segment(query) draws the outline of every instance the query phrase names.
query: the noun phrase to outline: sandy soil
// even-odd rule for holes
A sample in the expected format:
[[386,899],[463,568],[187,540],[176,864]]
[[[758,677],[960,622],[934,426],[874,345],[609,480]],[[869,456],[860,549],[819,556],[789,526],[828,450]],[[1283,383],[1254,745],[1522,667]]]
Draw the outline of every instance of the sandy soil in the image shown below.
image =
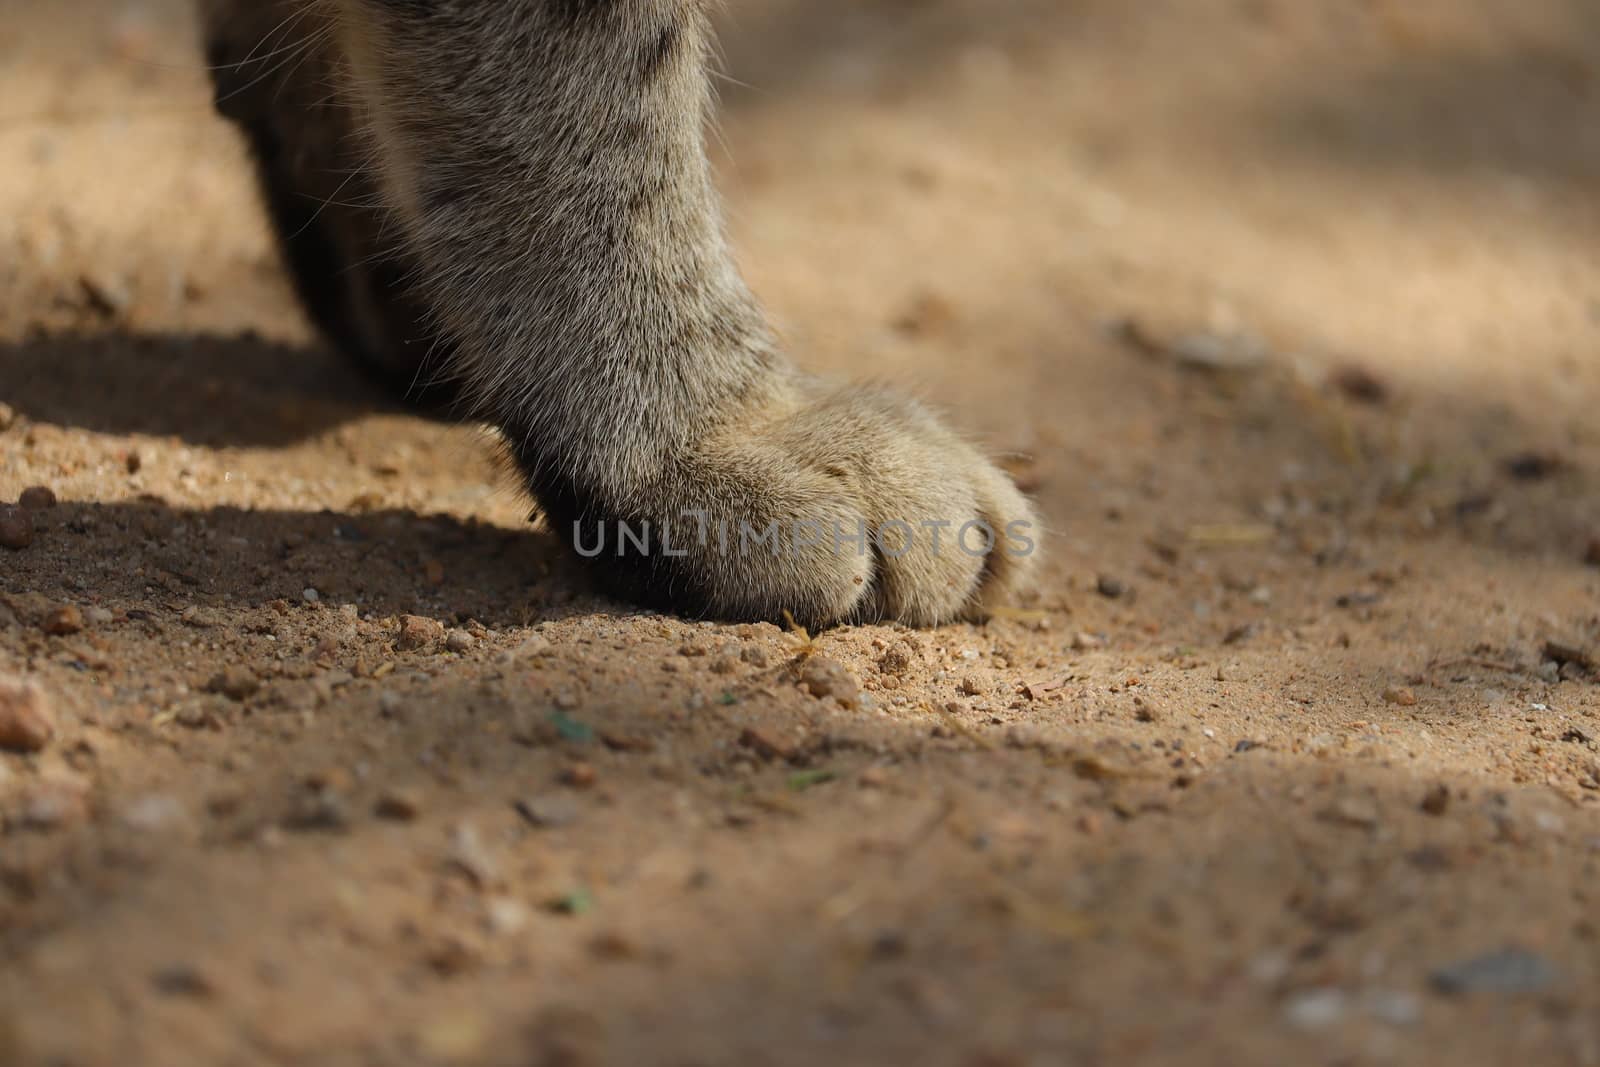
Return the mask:
[[[0,754],[0,1064],[884,1064],[1287,1063],[1600,1063],[1600,700],[1592,658],[1600,653],[1600,18],[1584,0],[1364,0],[739,0],[730,19],[719,155],[739,255],[804,363],[914,387],[1012,462],[1050,519],[1049,561],[1035,594],[986,626],[844,629],[815,637],[644,614],[595,595],[490,464],[484,435],[397,409],[309,337],[277,272],[233,135],[210,115],[182,2],[0,2],[0,501],[46,486],[57,503],[3,514],[0,556],[0,677],[32,682],[55,731],[38,752]],[[856,682],[807,686],[831,662]]]

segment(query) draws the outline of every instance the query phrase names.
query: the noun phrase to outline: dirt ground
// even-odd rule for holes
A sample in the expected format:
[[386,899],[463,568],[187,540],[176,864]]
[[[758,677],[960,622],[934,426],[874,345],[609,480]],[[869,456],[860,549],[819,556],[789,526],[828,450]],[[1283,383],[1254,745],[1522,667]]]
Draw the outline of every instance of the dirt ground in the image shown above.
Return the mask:
[[[0,754],[0,1064],[882,1065],[1600,1063],[1600,358],[1600,17],[1586,0],[734,0],[717,153],[740,260],[805,365],[912,387],[1004,456],[1039,501],[1051,527],[1039,589],[986,626],[845,628],[814,637],[646,614],[596,595],[492,464],[487,433],[407,414],[309,337],[275,264],[234,135],[211,115],[184,2],[0,0],[0,502],[46,486],[0,518],[0,565],[0,688],[17,752]],[[17,722],[18,678],[32,682],[55,731],[48,739]],[[809,686],[831,660],[855,681]]]

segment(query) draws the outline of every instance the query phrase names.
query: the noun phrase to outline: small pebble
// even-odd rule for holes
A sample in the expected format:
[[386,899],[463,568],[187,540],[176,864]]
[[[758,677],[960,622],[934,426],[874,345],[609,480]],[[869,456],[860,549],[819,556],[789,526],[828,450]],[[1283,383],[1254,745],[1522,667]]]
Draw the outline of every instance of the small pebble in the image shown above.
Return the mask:
[[1127,585],[1121,580],[1109,575],[1103,574],[1097,577],[1096,589],[1099,594],[1109,599],[1119,599],[1127,593]]
[[459,654],[469,652],[475,645],[475,638],[468,632],[461,630],[452,630],[445,639],[445,646],[448,651]]
[[857,706],[860,701],[860,689],[857,681],[843,665],[825,656],[815,655],[808,659],[801,673],[801,682],[810,694],[820,699],[832,697],[848,708]]
[[0,675],[0,749],[26,753],[38,752],[48,746],[55,734],[54,715],[44,691],[35,683],[11,676]]
[[181,828],[188,822],[188,814],[181,801],[176,797],[164,794],[150,794],[136,799],[124,807],[119,816],[121,823],[130,829],[145,833],[159,833]]
[[293,802],[282,820],[283,829],[297,832],[338,832],[349,828],[349,818],[346,804],[341,796],[332,792],[314,792],[299,797]]
[[532,826],[542,829],[560,828],[575,823],[579,817],[580,811],[578,804],[569,797],[554,795],[549,796],[522,798],[515,801],[514,806],[519,815]]
[[92,606],[84,611],[86,621],[95,625],[104,625],[112,623],[115,618],[114,612],[101,606]]
[[1424,795],[1420,803],[1421,810],[1427,814],[1435,816],[1443,816],[1450,806],[1451,794],[1449,788],[1441,782],[1429,789]]
[[21,823],[30,829],[47,831],[82,822],[88,818],[90,792],[88,784],[77,776],[55,775],[36,782],[22,797],[21,810]]
[[57,501],[56,495],[49,487],[39,486],[26,488],[21,494],[18,502],[23,509],[34,511],[48,510],[56,505]]
[[375,805],[374,812],[378,817],[397,821],[413,821],[420,815],[422,807],[419,797],[412,791],[400,789],[392,789],[381,794]]
[[0,546],[13,550],[23,550],[32,544],[34,535],[32,519],[29,512],[22,508],[8,505],[0,505]]
[[1392,1026],[1411,1026],[1420,1021],[1422,1010],[1421,1000],[1416,994],[1403,990],[1372,990],[1364,998],[1364,1006],[1368,1015],[1377,1020]]
[[62,605],[48,611],[43,617],[39,627],[47,634],[55,636],[65,636],[80,633],[85,625],[81,611],[74,605]]
[[412,651],[430,647],[443,636],[444,629],[442,624],[435,620],[415,615],[406,615],[401,617],[397,636],[395,642],[395,649],[402,651]]
[[151,977],[152,984],[157,991],[165,995],[186,997],[198,999],[208,999],[216,994],[215,984],[203,973],[192,965],[178,964],[155,972]]
[[515,935],[526,927],[531,917],[529,908],[518,899],[508,896],[494,896],[485,901],[485,920],[490,932],[499,936]]
[[740,746],[750,750],[765,760],[789,759],[794,753],[793,748],[766,732],[754,727],[749,727],[742,732],[739,739]]
[[320,601],[321,595],[317,589],[313,587],[306,587],[302,592],[302,599],[309,604],[314,604]]
[[469,823],[461,823],[451,831],[449,860],[472,880],[475,885],[482,888],[492,883],[498,875],[498,864],[491,854],[474,826]]
[[247,668],[237,665],[231,665],[210,680],[208,687],[209,691],[221,694],[235,701],[245,701],[259,690],[260,683],[256,676]]
[[1355,794],[1346,794],[1335,799],[1332,805],[1324,813],[1324,817],[1330,821],[1354,827],[1369,828],[1375,827],[1379,821],[1379,812],[1377,804],[1371,798]]
[[1342,990],[1331,988],[1316,988],[1299,992],[1288,998],[1283,1009],[1285,1019],[1294,1026],[1306,1029],[1321,1029],[1337,1024],[1344,1018],[1348,1007],[1348,998]]
[[896,677],[904,675],[912,666],[914,662],[912,651],[905,644],[896,644],[885,651],[878,661],[879,670],[885,674]]
[[885,768],[879,765],[872,765],[862,770],[858,778],[858,784],[865,789],[880,789],[886,787],[889,782],[889,773]]
[[1384,691],[1383,696],[1384,701],[1390,704],[1409,707],[1418,704],[1418,699],[1414,691],[1408,687],[1392,687]]
[[563,784],[576,789],[587,789],[593,787],[597,780],[598,776],[596,769],[591,764],[584,762],[577,762],[568,766],[563,772],[560,779]]
[[1518,948],[1507,948],[1476,957],[1435,970],[1430,975],[1430,984],[1439,992],[1452,995],[1480,992],[1511,994],[1539,991],[1555,983],[1557,975],[1553,966],[1542,956]]

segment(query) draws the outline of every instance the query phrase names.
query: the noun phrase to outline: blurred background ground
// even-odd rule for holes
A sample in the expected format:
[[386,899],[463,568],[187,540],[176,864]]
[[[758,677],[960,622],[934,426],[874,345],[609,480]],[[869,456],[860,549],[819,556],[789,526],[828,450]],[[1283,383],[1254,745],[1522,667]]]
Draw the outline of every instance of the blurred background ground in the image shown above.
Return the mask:
[[1600,1060],[1596,895],[1600,636],[1600,15],[1580,0],[1373,0],[1339,5],[1263,0],[736,0],[728,14],[717,155],[739,258],[804,364],[913,387],[1008,460],[1052,526],[1040,588],[1002,619],[926,632],[864,626],[816,637],[641,614],[595,595],[493,469],[483,434],[406,414],[341,366],[303,327],[273,258],[234,135],[211,115],[186,3],[0,0],[0,500],[45,486],[0,557],[0,676],[33,682],[55,731],[37,752],[0,754],[0,1063],[632,1064],[947,1063],[1593,1063]]

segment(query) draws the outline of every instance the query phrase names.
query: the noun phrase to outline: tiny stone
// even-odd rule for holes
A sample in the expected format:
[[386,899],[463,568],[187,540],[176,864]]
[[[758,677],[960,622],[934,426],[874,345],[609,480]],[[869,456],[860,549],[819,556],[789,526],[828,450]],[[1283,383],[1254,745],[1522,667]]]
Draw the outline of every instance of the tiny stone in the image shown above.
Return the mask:
[[21,821],[24,826],[37,830],[49,830],[84,821],[89,815],[89,789],[87,784],[75,776],[55,776],[38,781],[23,795],[21,807]]
[[846,668],[832,659],[822,656],[811,656],[801,671],[801,681],[810,694],[820,699],[832,696],[847,708],[856,706],[860,700],[859,684]]
[[27,510],[18,507],[0,504],[0,546],[13,550],[25,549],[32,544],[34,534],[32,518]]
[[1331,988],[1317,988],[1299,992],[1288,999],[1284,1007],[1284,1018],[1293,1025],[1307,1029],[1320,1029],[1336,1024],[1344,1018],[1347,1008],[1347,998],[1343,991]]
[[306,587],[302,592],[302,599],[307,603],[314,604],[320,601],[321,596],[318,590],[313,587]]
[[95,625],[104,625],[112,623],[116,617],[113,612],[101,606],[93,606],[85,610],[84,614],[87,621]]
[[596,769],[590,764],[583,762],[576,762],[567,767],[562,773],[561,778],[562,783],[576,789],[589,789],[596,783],[598,777]]
[[1420,803],[1421,810],[1427,814],[1435,816],[1442,816],[1448,810],[1451,799],[1449,787],[1441,783],[1429,789],[1424,795]]
[[1077,651],[1087,651],[1100,649],[1105,646],[1105,641],[1096,635],[1086,632],[1079,632],[1072,638],[1072,648]]
[[1121,580],[1109,575],[1103,574],[1097,577],[1096,589],[1099,594],[1109,599],[1119,599],[1127,593],[1127,585]]
[[881,672],[888,675],[897,677],[905,674],[913,664],[913,658],[910,649],[903,644],[897,644],[886,650],[878,661],[878,666]]
[[462,823],[454,828],[451,834],[449,859],[481,889],[494,881],[498,873],[498,864],[485,845],[475,827],[469,823]]
[[1421,1019],[1421,1000],[1413,993],[1402,990],[1373,990],[1364,997],[1366,1011],[1372,1018],[1392,1026],[1411,1026]]
[[435,620],[413,615],[401,616],[395,648],[401,651],[410,651],[417,650],[430,646],[443,635],[443,625]]
[[[441,978],[451,978],[471,972],[482,964],[481,955],[475,948],[456,937],[448,937],[428,951],[425,958],[429,967]],[[447,1039],[435,1034],[426,1038],[425,1043],[430,1049],[448,1050],[448,1058],[453,1061],[462,1055],[460,1050],[467,1047],[465,1039],[458,1035]],[[480,1035],[476,1040],[482,1042]]]
[[209,691],[221,694],[235,701],[243,702],[257,692],[261,683],[250,670],[242,666],[234,665],[228,667],[211,679],[207,687]]
[[50,743],[55,733],[54,717],[44,691],[35,683],[11,676],[0,675],[0,749],[28,753],[40,751]]
[[181,996],[193,998],[210,998],[217,992],[213,982],[193,966],[181,964],[162,969],[151,976],[152,983],[158,992],[171,996]]
[[558,828],[570,825],[577,821],[580,811],[576,802],[565,796],[519,798],[514,804],[515,810],[532,826],[542,829]]
[[1413,706],[1418,703],[1418,699],[1414,691],[1408,687],[1392,687],[1384,691],[1383,698],[1385,702],[1399,706]]
[[475,638],[468,632],[461,630],[452,630],[445,639],[445,648],[452,653],[465,653],[471,650],[475,644]]
[[349,821],[344,801],[338,794],[330,792],[317,792],[297,798],[283,820],[284,829],[299,832],[335,832],[347,829]]
[[223,623],[224,619],[216,613],[196,605],[191,605],[183,609],[179,616],[179,620],[185,625],[198,629],[206,629],[215,627]]
[[400,789],[385,791],[377,800],[374,811],[378,817],[398,821],[414,821],[423,809],[420,800],[414,792]]
[[188,814],[181,801],[176,797],[164,794],[151,794],[138,798],[126,806],[120,814],[120,822],[130,829],[148,833],[157,833],[179,828],[188,822]]
[[23,509],[34,511],[48,510],[56,505],[57,501],[56,495],[49,487],[39,486],[26,488],[21,494],[18,502]]
[[40,626],[45,633],[56,636],[65,636],[79,633],[83,629],[84,621],[82,614],[78,608],[72,605],[61,605],[46,613],[41,621]]
[[510,896],[495,896],[485,902],[485,917],[489,930],[496,935],[514,935],[525,928],[530,918],[529,908],[520,901]]
[[1554,983],[1557,977],[1554,967],[1542,956],[1516,948],[1509,948],[1480,956],[1435,970],[1430,976],[1430,982],[1437,991],[1447,994],[1486,992],[1506,994],[1536,992]]
[[1330,808],[1323,814],[1331,821],[1351,826],[1366,828],[1375,827],[1379,821],[1379,813],[1376,803],[1370,799],[1359,795],[1345,795],[1336,799]]
[[741,747],[751,750],[765,760],[788,759],[794,754],[793,749],[780,740],[755,727],[749,727],[742,732],[739,741]]
[[125,468],[127,473],[131,475],[139,473],[142,468],[142,458],[140,453],[136,451],[131,451],[126,455],[125,462]]
[[859,774],[858,783],[862,788],[875,789],[885,788],[889,781],[889,774],[882,766],[874,765],[866,768]]
[[514,659],[531,659],[551,654],[554,650],[549,640],[541,634],[534,634],[529,636],[518,645],[511,653]]

